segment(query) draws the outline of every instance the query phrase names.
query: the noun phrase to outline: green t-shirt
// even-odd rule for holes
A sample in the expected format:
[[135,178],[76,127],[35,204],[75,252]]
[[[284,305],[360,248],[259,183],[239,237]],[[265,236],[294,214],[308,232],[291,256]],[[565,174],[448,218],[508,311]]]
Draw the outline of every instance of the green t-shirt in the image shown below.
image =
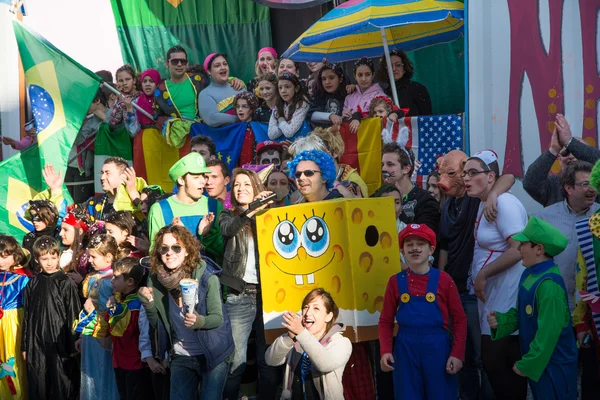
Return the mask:
[[167,86],[171,99],[182,117],[192,120],[196,119],[197,115],[197,97],[193,85],[188,78],[182,82],[178,83],[174,83],[169,80]]

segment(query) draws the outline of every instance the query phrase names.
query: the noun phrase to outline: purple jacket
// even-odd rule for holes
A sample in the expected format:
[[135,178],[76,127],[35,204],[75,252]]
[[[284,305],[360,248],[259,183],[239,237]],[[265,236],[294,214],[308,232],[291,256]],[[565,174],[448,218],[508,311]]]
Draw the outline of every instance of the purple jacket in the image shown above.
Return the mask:
[[361,90],[357,84],[356,89],[352,94],[346,96],[343,108],[346,109],[351,109],[353,114],[357,112],[361,112],[364,117],[368,116],[370,103],[375,97],[382,96],[386,96],[386,95],[379,84],[375,83],[362,94]]

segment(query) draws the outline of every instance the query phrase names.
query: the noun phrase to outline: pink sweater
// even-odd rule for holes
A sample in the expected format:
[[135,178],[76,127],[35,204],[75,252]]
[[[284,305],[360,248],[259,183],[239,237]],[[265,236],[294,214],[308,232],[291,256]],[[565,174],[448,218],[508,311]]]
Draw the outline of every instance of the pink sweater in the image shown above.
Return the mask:
[[13,149],[21,151],[33,144],[35,142],[37,142],[37,137],[28,136],[24,136],[20,141],[16,141],[11,146]]
[[362,94],[361,90],[357,84],[356,89],[351,95],[346,96],[343,109],[351,109],[352,113],[361,112],[364,117],[368,117],[369,109],[370,104],[373,99],[378,96],[386,96],[386,95],[379,84],[375,83]]

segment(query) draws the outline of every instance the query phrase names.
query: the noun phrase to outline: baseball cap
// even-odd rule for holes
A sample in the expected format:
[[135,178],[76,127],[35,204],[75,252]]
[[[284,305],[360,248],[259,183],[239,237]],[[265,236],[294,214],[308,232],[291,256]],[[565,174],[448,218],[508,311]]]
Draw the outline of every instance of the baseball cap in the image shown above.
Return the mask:
[[258,154],[264,151],[269,150],[276,150],[280,152],[283,152],[283,146],[280,144],[274,141],[270,140],[267,140],[260,143],[256,146],[256,154]]
[[210,169],[207,168],[204,158],[198,153],[192,152],[182,158],[175,163],[170,169],[168,174],[170,179],[176,184],[178,178],[183,176],[188,173],[197,174],[210,173]]
[[400,232],[398,237],[399,241],[400,248],[402,248],[404,240],[410,236],[414,236],[419,237],[428,241],[431,246],[436,246],[436,235],[434,231],[425,224],[410,224]]
[[519,242],[531,242],[537,244],[542,244],[546,253],[553,257],[564,251],[568,244],[568,238],[556,228],[547,222],[537,217],[533,216],[529,220],[523,231],[512,236],[512,239]]

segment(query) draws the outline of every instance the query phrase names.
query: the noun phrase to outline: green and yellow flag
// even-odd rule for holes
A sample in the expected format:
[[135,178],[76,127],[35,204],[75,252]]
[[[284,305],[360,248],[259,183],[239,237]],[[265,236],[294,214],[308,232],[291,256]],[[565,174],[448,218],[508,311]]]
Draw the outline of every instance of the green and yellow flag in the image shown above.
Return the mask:
[[99,87],[100,78],[63,53],[43,38],[25,28],[21,23],[14,21],[13,26],[25,74],[25,78],[38,133],[38,143],[16,155],[0,163],[0,233],[13,235],[19,240],[32,229],[31,223],[24,219],[24,212],[30,199],[39,192],[45,189],[41,172],[44,165],[50,164],[64,177],[69,152]]

